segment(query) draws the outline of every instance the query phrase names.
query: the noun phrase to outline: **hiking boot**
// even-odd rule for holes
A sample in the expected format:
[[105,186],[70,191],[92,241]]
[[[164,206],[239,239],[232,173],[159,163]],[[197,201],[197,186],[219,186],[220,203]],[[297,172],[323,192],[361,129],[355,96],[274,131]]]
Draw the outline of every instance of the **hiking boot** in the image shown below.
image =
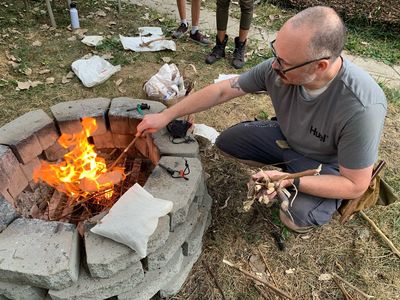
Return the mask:
[[202,45],[206,45],[210,44],[210,43],[209,39],[198,30],[196,30],[196,31],[193,35],[191,31],[190,34],[190,38],[195,42]]
[[225,34],[224,40],[222,42],[220,41],[219,40],[217,35],[216,40],[216,44],[212,50],[212,51],[206,58],[205,62],[208,64],[212,64],[216,62],[218,60],[224,57],[225,57],[225,49],[228,39],[228,35]]
[[188,25],[184,23],[181,23],[179,27],[172,33],[172,37],[175,38],[179,38],[183,36],[188,30]]
[[245,51],[245,45],[247,40],[246,40],[243,42],[242,43],[239,39],[239,37],[235,37],[235,48],[233,54],[232,62],[232,66],[237,69],[239,69],[243,67],[245,63],[244,59]]

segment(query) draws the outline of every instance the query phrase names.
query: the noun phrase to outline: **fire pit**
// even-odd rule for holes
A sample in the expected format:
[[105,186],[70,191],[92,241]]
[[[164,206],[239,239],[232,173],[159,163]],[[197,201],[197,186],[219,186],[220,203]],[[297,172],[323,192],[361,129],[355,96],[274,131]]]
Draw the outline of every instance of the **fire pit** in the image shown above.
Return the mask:
[[[163,297],[171,296],[178,292],[201,252],[202,238],[206,227],[210,220],[211,199],[206,190],[202,166],[198,158],[198,146],[197,142],[177,145],[171,142],[165,130],[148,137],[137,139],[134,146],[128,149],[143,114],[163,111],[165,106],[158,102],[126,98],[95,98],[60,103],[51,107],[52,119],[42,110],[33,111],[26,114],[0,128],[0,298],[25,299],[102,299],[116,296],[120,299],[149,299],[157,293]],[[112,205],[136,181],[155,197],[173,201],[174,207],[170,214],[159,219],[158,227],[150,238],[146,257],[142,260],[137,253],[126,246],[95,234],[89,230]],[[73,163],[84,156],[93,158],[92,164],[100,163],[95,178],[88,181],[89,175],[80,175],[79,184],[72,185],[63,177],[49,170],[49,166],[57,165],[61,171],[65,169],[66,153],[75,155],[70,159]],[[71,144],[65,143],[74,139],[82,132],[88,137],[88,147],[95,150],[90,155],[75,153]],[[177,170],[185,168],[185,160],[190,167],[190,174],[186,175],[188,179],[172,177],[160,164]],[[148,111],[132,110],[143,103],[151,107]],[[123,150],[127,150],[122,159],[117,158]],[[42,182],[43,174],[47,174],[47,184]],[[99,187],[102,175],[105,186]],[[64,183],[60,189],[60,180]],[[80,168],[87,170],[87,165]]]

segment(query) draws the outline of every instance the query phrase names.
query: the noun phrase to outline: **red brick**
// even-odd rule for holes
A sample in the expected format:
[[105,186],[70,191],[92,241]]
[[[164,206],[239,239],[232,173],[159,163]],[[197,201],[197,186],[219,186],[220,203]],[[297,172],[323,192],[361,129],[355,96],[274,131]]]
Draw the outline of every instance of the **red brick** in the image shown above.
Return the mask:
[[21,164],[20,166],[27,180],[30,181],[33,179],[33,171],[38,168],[40,167],[41,163],[39,159],[38,158],[34,158],[33,160],[26,164]]
[[107,132],[101,135],[99,135],[93,136],[93,140],[95,145],[97,149],[108,148],[115,148],[112,132],[108,131]]
[[55,143],[44,151],[46,157],[48,161],[52,161],[53,162],[63,158],[66,153],[68,152],[68,149],[63,148],[58,142],[55,142]]
[[9,185],[9,177],[15,172],[19,165],[19,163],[17,159],[13,153],[11,149],[6,146],[2,145],[0,145],[0,190],[2,190],[6,189]]
[[130,143],[133,140],[134,136],[132,135],[114,134],[113,132],[113,139],[115,147],[125,149]]
[[20,167],[18,167],[14,173],[9,177],[10,181],[10,184],[8,188],[8,191],[13,198],[15,199],[28,185],[28,181],[25,176]]

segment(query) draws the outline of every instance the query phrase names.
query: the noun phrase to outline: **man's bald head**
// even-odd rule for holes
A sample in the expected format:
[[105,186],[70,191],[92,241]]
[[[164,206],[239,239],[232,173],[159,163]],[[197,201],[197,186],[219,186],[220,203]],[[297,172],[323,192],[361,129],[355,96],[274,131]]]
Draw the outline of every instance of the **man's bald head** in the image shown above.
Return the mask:
[[310,58],[329,56],[333,58],[339,57],[345,45],[346,35],[346,29],[342,20],[336,12],[332,8],[321,6],[314,6],[306,9],[300,12],[287,21],[286,26],[290,26],[292,30],[305,30],[311,32],[311,37],[309,46],[310,54],[309,52]]

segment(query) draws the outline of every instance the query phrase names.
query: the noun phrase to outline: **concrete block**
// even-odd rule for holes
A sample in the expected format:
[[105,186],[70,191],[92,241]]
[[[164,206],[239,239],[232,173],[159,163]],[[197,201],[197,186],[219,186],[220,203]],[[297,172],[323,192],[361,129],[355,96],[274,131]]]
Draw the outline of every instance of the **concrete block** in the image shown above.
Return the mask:
[[168,281],[174,277],[179,271],[182,265],[183,257],[181,249],[178,249],[174,255],[167,264],[164,268],[158,269],[160,270],[149,271],[145,273],[143,281],[139,284],[132,290],[128,292],[124,293],[118,295],[118,300],[148,300],[154,296],[160,289],[163,283]]
[[17,168],[19,168],[19,163],[17,159],[10,148],[6,146],[2,145],[0,145],[0,190],[2,190],[6,189],[9,185],[9,177],[14,173]]
[[66,153],[68,153],[69,150],[65,148],[64,148],[57,142],[56,141],[53,145],[44,150],[44,154],[45,154],[47,160],[51,162],[54,162],[58,160],[63,158]]
[[162,103],[154,101],[147,100],[135,99],[124,97],[120,97],[112,99],[110,109],[108,115],[110,123],[111,131],[117,134],[136,134],[136,127],[139,123],[143,116],[143,115],[139,114],[137,110],[131,110],[139,104],[144,103],[150,105],[150,110],[143,110],[144,115],[152,113],[156,113],[160,112],[166,108]]
[[10,182],[8,189],[7,189],[10,194],[14,199],[18,197],[18,196],[28,185],[28,181],[25,176],[21,168],[19,166],[9,178]]
[[0,293],[9,299],[24,300],[44,300],[47,294],[47,290],[22,284],[12,283],[0,281]]
[[60,222],[49,222],[36,219],[28,219],[20,218],[11,223],[0,235],[0,261],[2,262],[0,266],[0,279],[4,281],[30,285],[50,289],[60,289],[69,286],[78,279],[79,262],[80,262],[78,233],[74,225]]
[[82,127],[79,121],[84,117],[91,117],[96,118],[97,128],[93,135],[97,135],[104,134],[107,130],[106,123],[106,116],[110,103],[110,99],[104,98],[95,98],[91,99],[84,99],[59,103],[51,107],[51,110],[59,126],[62,133],[72,134],[81,131]]
[[18,217],[18,213],[17,212],[11,203],[3,197],[1,195],[0,198],[0,233],[13,221]]
[[46,149],[54,143],[58,139],[59,135],[58,131],[52,118],[51,118],[42,110],[36,110],[26,113],[23,117],[23,123],[19,126],[23,126],[28,133],[36,135],[41,146],[42,150]]
[[41,164],[40,160],[36,157],[29,162],[25,164],[22,164],[20,165],[21,169],[25,176],[28,181],[31,181],[33,178],[33,173],[35,169],[39,168]]
[[[25,124],[24,117],[23,115],[0,128],[0,144],[9,146],[12,150],[14,154],[21,163],[26,163],[30,161],[41,153],[43,149],[39,142],[38,138],[29,130],[23,127],[20,123]],[[26,127],[29,125],[25,125]]]
[[183,253],[185,256],[189,256],[194,254],[199,248],[201,249],[205,229],[208,217],[208,211],[201,211],[200,215],[198,219],[198,222],[195,227],[186,240],[183,244],[182,249],[183,249]]
[[[93,233],[89,229],[85,233],[85,245],[87,262],[88,268],[92,277],[101,278],[109,278],[120,271],[127,269],[127,268],[140,260],[140,256],[135,251],[120,243]],[[148,244],[148,253],[154,252],[155,250],[163,245],[169,236],[169,216],[165,216],[159,219],[159,223],[154,233],[150,236]]]
[[178,274],[174,276],[174,277],[164,284],[160,290],[160,295],[163,299],[164,298],[170,297],[178,293],[181,288],[182,287],[194,265],[200,256],[201,254],[201,249],[200,249],[193,255],[184,257],[184,258],[181,269]]
[[119,148],[124,149],[131,143],[134,138],[134,135],[130,135],[118,134],[112,133],[113,138],[113,142],[115,146],[115,147]]
[[57,291],[53,290],[49,290],[49,294],[53,300],[67,300],[104,299],[127,292],[142,281],[144,277],[144,273],[140,262],[138,262],[133,265],[109,278],[104,279],[100,278],[92,278],[87,271],[83,268],[80,269],[79,278],[72,286],[62,290]]
[[[187,175],[188,180],[181,178],[172,178],[168,172],[159,166],[156,166],[146,182],[144,188],[148,191],[155,197],[172,201],[173,203],[173,208],[171,214],[171,230],[174,230],[177,224],[182,223],[186,218],[187,210],[186,206],[189,206],[195,197],[201,181],[203,171],[201,163],[197,158],[187,158],[190,170],[190,174]],[[160,159],[160,163],[175,170],[184,169],[185,160],[180,157],[164,156]]]
[[113,140],[113,136],[110,130],[104,133],[104,134],[93,136],[93,140],[95,145],[97,149],[111,148],[115,148],[115,145]]
[[150,271],[159,269],[164,267],[172,257],[175,253],[183,244],[193,230],[198,221],[199,213],[197,206],[197,204],[193,203],[189,210],[187,221],[183,224],[179,225],[174,231],[170,233],[169,237],[163,246],[147,256],[148,270]]
[[157,133],[153,134],[155,144],[158,148],[162,156],[167,156],[190,157],[199,157],[199,147],[198,143],[191,134],[190,136],[194,141],[189,143],[185,143],[177,144],[172,143],[170,136],[168,132],[161,133]]

